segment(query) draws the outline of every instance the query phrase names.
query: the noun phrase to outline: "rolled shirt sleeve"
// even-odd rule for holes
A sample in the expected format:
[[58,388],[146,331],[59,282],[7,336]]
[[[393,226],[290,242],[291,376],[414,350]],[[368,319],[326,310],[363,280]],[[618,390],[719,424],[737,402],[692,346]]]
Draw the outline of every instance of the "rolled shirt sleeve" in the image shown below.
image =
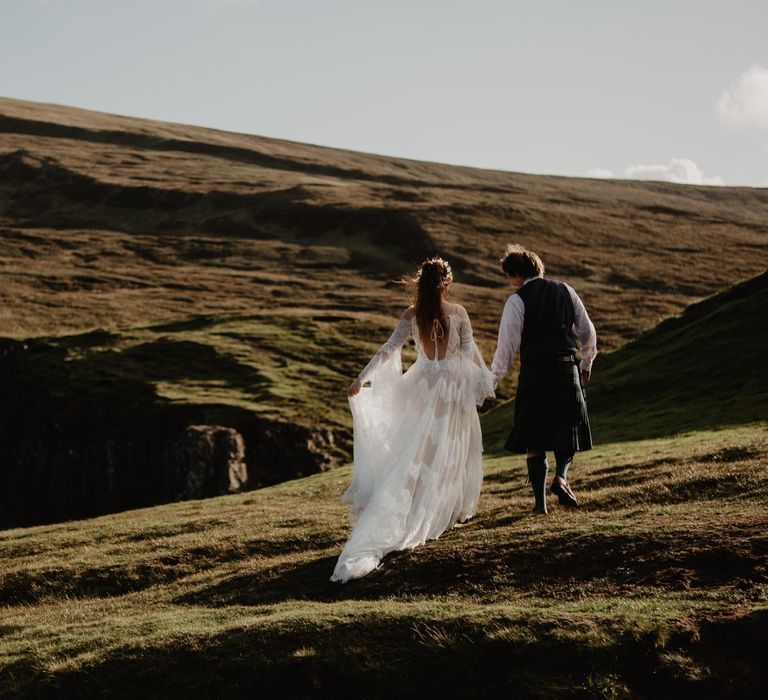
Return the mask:
[[504,307],[500,324],[496,350],[494,354],[491,370],[494,378],[494,389],[506,374],[515,356],[519,351],[524,320],[525,308],[523,301],[517,294],[513,294],[507,300]]
[[580,346],[581,361],[580,364],[581,370],[591,370],[592,365],[595,358],[598,353],[597,346],[596,332],[593,324],[590,319],[582,302],[573,288],[566,284],[571,297],[574,309],[574,330],[578,338]]

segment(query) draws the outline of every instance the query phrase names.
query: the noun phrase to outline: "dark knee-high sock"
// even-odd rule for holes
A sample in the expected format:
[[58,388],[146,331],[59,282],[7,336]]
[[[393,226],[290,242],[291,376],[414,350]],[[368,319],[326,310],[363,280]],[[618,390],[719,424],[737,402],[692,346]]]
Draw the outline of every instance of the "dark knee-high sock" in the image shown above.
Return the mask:
[[534,508],[538,510],[546,507],[546,482],[549,464],[545,455],[543,456],[532,456],[527,458],[528,473],[534,494],[535,502]]
[[555,451],[556,469],[556,475],[567,481],[567,472],[573,461],[574,453],[572,452],[565,452]]

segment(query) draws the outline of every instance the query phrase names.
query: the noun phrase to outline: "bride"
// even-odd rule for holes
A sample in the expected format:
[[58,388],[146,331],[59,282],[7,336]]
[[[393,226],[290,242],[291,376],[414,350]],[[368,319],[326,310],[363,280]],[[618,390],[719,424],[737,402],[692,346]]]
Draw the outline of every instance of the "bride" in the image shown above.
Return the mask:
[[[415,287],[415,303],[404,312],[394,332],[347,390],[354,426],[354,479],[342,498],[350,505],[350,518],[353,528],[330,580],[343,582],[369,574],[388,552],[415,547],[439,536],[447,529],[474,516],[482,482],[482,438],[476,407],[493,394],[493,380],[474,342],[469,318],[464,307],[445,301],[453,277],[450,265],[439,257],[424,261],[411,281]],[[419,357],[403,375],[400,358],[401,348],[412,336]]]

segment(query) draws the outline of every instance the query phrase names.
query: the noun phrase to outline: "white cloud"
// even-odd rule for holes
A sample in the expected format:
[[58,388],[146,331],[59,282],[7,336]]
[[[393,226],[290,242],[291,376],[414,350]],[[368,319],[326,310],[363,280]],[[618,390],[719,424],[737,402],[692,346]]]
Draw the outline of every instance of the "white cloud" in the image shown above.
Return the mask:
[[731,127],[735,128],[754,127],[768,129],[768,70],[759,65],[753,65],[732,84],[723,90],[716,104],[717,113],[722,122]]
[[724,180],[720,176],[705,177],[703,172],[693,160],[684,158],[674,158],[666,165],[646,165],[642,164],[630,166],[624,170],[624,177],[631,179],[655,180],[686,184],[709,185],[724,185]]
[[592,178],[612,178],[615,176],[611,170],[600,168],[594,168],[587,171],[587,177]]

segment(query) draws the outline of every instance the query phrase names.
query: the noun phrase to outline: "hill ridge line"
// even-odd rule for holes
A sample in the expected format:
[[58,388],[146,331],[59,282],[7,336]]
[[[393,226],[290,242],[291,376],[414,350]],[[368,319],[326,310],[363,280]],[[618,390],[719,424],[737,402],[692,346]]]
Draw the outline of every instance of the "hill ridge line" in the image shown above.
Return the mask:
[[0,133],[7,133],[86,141],[96,143],[120,145],[144,150],[178,152],[215,157],[259,166],[274,170],[294,172],[403,186],[426,187],[437,189],[451,189],[513,194],[518,188],[503,188],[479,185],[475,186],[434,182],[412,178],[406,178],[383,174],[375,175],[359,169],[350,169],[315,163],[306,163],[270,155],[258,150],[243,147],[222,145],[190,139],[168,138],[128,131],[91,129],[77,126],[16,117],[0,114]]

